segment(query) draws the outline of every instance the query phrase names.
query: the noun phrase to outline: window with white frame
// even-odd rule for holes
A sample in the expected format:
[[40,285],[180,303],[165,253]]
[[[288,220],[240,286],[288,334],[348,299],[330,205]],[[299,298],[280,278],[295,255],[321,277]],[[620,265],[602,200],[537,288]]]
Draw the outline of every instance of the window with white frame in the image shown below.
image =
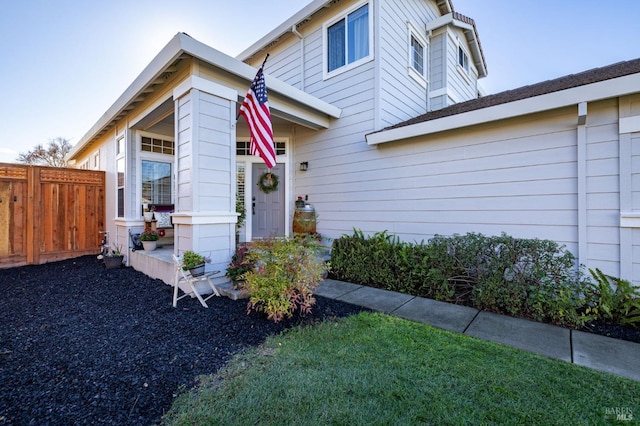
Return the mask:
[[[237,140],[236,143],[236,156],[247,156],[251,155],[250,140]],[[276,156],[286,155],[286,142],[282,141],[274,141],[274,145]]]
[[366,3],[348,11],[345,15],[324,25],[325,47],[325,76],[332,76],[331,75],[353,67],[371,58],[372,47],[371,14],[369,8],[369,4]]
[[172,162],[152,161],[143,159],[141,162],[142,184],[142,204],[172,204]]
[[459,45],[458,48],[458,65],[468,73],[469,73],[469,57],[468,55],[461,45]]
[[427,80],[427,65],[428,43],[423,35],[417,30],[415,26],[409,22],[407,23],[408,31],[408,67],[409,75],[421,85],[426,88]]
[[116,197],[117,213],[117,217],[124,217],[125,215],[124,197],[125,193],[125,141],[123,136],[117,140],[116,147],[117,152],[116,159],[116,184],[117,192]]
[[175,147],[175,142],[171,140],[157,138],[149,136],[140,136],[141,176],[141,199],[143,204],[172,204],[173,176],[172,167],[174,159]]
[[411,45],[410,49],[411,55],[411,65],[414,70],[420,75],[424,75],[424,62],[425,54],[424,56],[425,49],[424,45],[412,34],[410,38]]

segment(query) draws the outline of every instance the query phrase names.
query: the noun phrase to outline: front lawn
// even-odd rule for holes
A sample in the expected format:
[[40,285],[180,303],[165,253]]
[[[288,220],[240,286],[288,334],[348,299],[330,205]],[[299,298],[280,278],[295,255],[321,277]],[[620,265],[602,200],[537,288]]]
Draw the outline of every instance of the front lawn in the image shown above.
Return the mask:
[[462,335],[378,313],[364,313],[344,319],[296,329],[270,339],[261,347],[235,359],[215,377],[203,377],[200,387],[179,397],[165,420],[166,425],[236,424],[240,425],[399,424],[610,424],[619,412],[636,420],[640,414],[640,383],[612,375]]

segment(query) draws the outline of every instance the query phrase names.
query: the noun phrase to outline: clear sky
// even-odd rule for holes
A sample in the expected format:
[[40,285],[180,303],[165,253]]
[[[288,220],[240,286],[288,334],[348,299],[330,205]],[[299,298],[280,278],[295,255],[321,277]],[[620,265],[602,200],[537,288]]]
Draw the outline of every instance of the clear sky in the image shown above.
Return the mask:
[[[179,0],[0,0],[0,50],[3,56],[0,83],[0,127],[3,133],[0,143],[0,162],[13,162],[18,154],[57,137],[68,138],[73,145],[80,139],[176,33],[181,32],[234,57],[307,4],[308,0]],[[480,82],[488,93],[494,93],[597,67],[640,57],[640,0],[453,0],[455,11],[475,19],[490,75]]]

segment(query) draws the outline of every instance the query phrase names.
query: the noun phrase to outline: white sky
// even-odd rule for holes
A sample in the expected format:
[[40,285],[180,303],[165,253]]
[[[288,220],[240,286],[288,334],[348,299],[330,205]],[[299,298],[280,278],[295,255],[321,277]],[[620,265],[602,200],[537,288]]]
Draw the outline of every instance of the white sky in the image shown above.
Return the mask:
[[[3,133],[0,139],[0,162],[13,162],[18,154],[57,137],[69,139],[72,144],[76,144],[161,49],[179,31],[234,57],[307,4],[308,0],[183,0],[179,2],[162,0],[0,0],[0,51],[4,56],[0,73],[0,127]],[[490,75],[480,82],[489,94],[597,67],[640,57],[640,0],[453,0],[455,11],[475,19]]]

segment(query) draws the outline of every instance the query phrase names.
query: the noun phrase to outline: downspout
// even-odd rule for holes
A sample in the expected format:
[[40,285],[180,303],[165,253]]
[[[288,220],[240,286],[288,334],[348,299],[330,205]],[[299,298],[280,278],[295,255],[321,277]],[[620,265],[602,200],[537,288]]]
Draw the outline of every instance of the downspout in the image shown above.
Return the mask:
[[425,23],[425,28],[427,41],[426,50],[426,55],[427,57],[425,67],[426,65],[426,77],[427,81],[426,96],[426,112],[430,112],[431,110],[430,94],[431,84],[431,49],[432,29],[428,28]]
[[577,219],[578,237],[578,264],[587,264],[589,260],[588,256],[587,209],[586,167],[587,155],[587,133],[586,129],[587,111],[587,102],[580,102],[577,106],[578,111],[577,130],[577,197],[578,215]]
[[297,29],[295,23],[291,28],[291,32],[295,35],[300,39],[300,71],[301,85],[300,90],[305,91],[305,77],[304,60],[305,56],[304,45],[304,37]]

